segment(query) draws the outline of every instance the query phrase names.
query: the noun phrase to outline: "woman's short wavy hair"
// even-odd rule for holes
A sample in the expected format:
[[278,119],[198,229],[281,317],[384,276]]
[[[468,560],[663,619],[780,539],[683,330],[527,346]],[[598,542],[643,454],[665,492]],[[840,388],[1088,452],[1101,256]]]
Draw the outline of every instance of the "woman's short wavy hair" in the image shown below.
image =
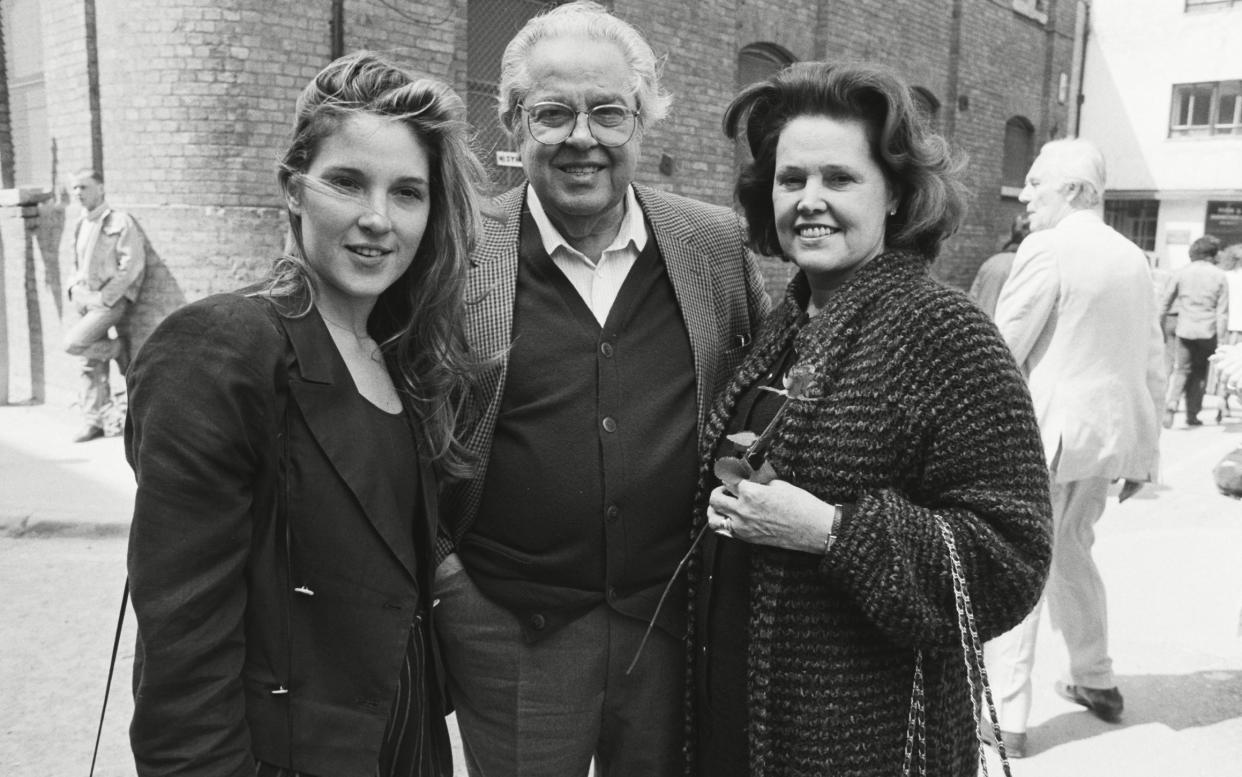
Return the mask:
[[516,123],[517,106],[524,101],[532,86],[528,63],[531,51],[540,41],[558,38],[576,38],[612,42],[620,49],[632,72],[631,90],[635,98],[643,127],[652,127],[667,115],[672,98],[660,85],[662,62],[639,32],[631,25],[613,15],[599,3],[588,0],[578,0],[554,8],[531,19],[510,41],[503,54],[501,64],[498,111],[501,123],[511,134],[517,134],[520,125]]
[[[462,475],[467,472],[465,452],[456,432],[457,404],[467,390],[476,365],[463,340],[464,300],[470,252],[482,230],[481,204],[487,176],[472,149],[464,102],[449,86],[436,79],[417,76],[374,53],[362,51],[337,59],[324,68],[304,89],[297,100],[292,136],[278,168],[278,181],[285,194],[297,196],[300,175],[308,171],[325,139],[334,134],[352,115],[372,114],[407,126],[426,148],[430,169],[428,222],[414,259],[400,278],[380,294],[368,321],[368,331],[403,378],[397,388],[407,396],[417,417],[422,448],[445,474]],[[297,295],[311,305],[315,297],[314,277],[305,258],[302,236],[302,217],[290,210],[286,253],[273,268],[264,292],[274,296]]]
[[772,202],[776,149],[782,131],[795,117],[818,116],[863,121],[874,157],[898,199],[897,213],[886,220],[885,248],[915,251],[933,259],[944,241],[958,229],[966,211],[967,192],[959,177],[965,161],[951,150],[944,138],[929,131],[916,109],[909,86],[892,71],[878,66],[854,63],[803,62],[792,64],[772,77],[744,88],[727,107],[722,124],[729,139],[745,139],[754,160],[739,174],[735,194],[748,222],[751,247],[762,254],[781,255]]

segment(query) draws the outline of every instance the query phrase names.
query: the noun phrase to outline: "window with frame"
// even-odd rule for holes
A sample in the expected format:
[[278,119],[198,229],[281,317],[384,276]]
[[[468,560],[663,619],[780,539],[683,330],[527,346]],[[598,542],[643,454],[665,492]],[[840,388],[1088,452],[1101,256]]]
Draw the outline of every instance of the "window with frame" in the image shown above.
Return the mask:
[[1048,20],[1048,0],[1012,0],[1012,7],[1015,12],[1032,19],[1042,24],[1046,24]]
[[1225,135],[1242,135],[1242,80],[1177,84],[1173,88],[1169,136],[1174,137]]
[[[793,62],[794,58],[791,53],[779,46],[768,43],[753,43],[745,46],[740,50],[737,57],[736,86],[738,90],[748,85],[762,81],[774,75]],[[735,170],[739,170],[752,160],[745,137],[739,137],[735,145]]]
[[476,143],[496,190],[503,191],[525,180],[515,146],[501,125],[497,110],[497,104],[501,57],[509,41],[526,22],[539,13],[561,3],[554,0],[470,0],[467,9],[467,119],[476,130]]
[[1159,209],[1159,201],[1152,199],[1106,199],[1104,206],[1105,222],[1145,251],[1155,251],[1156,232]]
[[52,151],[52,136],[49,130],[42,39],[42,12],[39,0],[0,0],[0,18],[5,35],[3,56],[7,83],[0,85],[0,89],[7,88],[13,157],[13,185],[52,188],[53,184],[55,160]]
[[1009,197],[1018,197],[1025,184],[1025,178],[1034,159],[1035,151],[1035,130],[1031,122],[1022,116],[1013,116],[1006,122],[1003,146],[1001,195]]

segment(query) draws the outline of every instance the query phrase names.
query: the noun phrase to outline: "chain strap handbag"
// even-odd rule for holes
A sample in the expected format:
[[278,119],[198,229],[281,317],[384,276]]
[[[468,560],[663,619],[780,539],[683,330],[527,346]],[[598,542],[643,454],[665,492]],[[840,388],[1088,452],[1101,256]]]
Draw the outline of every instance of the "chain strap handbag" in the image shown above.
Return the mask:
[[[983,647],[976,628],[972,605],[953,534],[944,519],[936,517],[936,525],[946,544],[949,555],[965,672],[971,699],[978,747],[978,758],[982,775],[987,776],[986,743],[980,728],[980,697],[975,686],[975,676],[977,671],[990,718],[993,732],[1005,777],[1013,777],[1000,728],[983,658]],[[906,742],[902,773],[903,777],[926,777],[926,745],[923,664],[922,650],[916,653]]]

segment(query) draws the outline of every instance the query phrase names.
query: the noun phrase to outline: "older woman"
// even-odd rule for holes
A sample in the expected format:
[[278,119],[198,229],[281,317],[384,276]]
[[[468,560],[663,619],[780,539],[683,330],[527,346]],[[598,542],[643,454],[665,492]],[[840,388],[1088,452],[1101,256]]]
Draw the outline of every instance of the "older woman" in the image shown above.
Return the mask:
[[977,739],[946,533],[953,539],[980,639],[1001,633],[1021,620],[1038,598],[1051,559],[1048,480],[1031,403],[1021,375],[994,327],[967,297],[932,280],[928,267],[961,218],[963,193],[944,140],[926,133],[903,82],[886,71],[866,66],[800,63],[736,96],[723,120],[730,138],[745,137],[754,158],[736,187],[756,250],[794,262],[799,270],[733,381],[715,405],[708,428],[696,519],[716,530],[691,564],[693,618],[690,769],[699,775],[897,775],[911,744],[908,774],[973,775],[977,766]]

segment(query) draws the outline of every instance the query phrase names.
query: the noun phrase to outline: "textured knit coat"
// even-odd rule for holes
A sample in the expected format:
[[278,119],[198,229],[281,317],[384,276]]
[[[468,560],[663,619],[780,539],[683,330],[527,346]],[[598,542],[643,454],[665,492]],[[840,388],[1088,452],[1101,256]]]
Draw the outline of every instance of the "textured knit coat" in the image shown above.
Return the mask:
[[[1032,406],[1024,381],[993,324],[966,296],[932,281],[922,256],[890,252],[865,265],[835,293],[826,309],[797,330],[809,291],[801,273],[791,282],[783,304],[768,318],[735,379],[717,401],[703,439],[703,465],[694,526],[701,526],[712,486],[711,462],[741,393],[764,374],[792,339],[800,361],[817,371],[807,399],[793,401],[780,424],[769,458],[779,476],[828,502],[852,505],[827,556],[753,545],[748,602],[749,655],[746,682],[750,771],[755,777],[901,775],[916,654],[922,650],[926,707],[926,775],[961,777],[976,774],[977,742],[955,607],[948,550],[934,519],[943,518],[956,540],[980,638],[985,640],[1017,624],[1037,601],[1048,570],[1051,544],[1048,480]],[[689,571],[692,590],[702,576],[696,558]],[[698,637],[692,632],[689,653],[692,673]],[[697,758],[690,736],[689,764]],[[693,693],[688,722],[694,726]]]

